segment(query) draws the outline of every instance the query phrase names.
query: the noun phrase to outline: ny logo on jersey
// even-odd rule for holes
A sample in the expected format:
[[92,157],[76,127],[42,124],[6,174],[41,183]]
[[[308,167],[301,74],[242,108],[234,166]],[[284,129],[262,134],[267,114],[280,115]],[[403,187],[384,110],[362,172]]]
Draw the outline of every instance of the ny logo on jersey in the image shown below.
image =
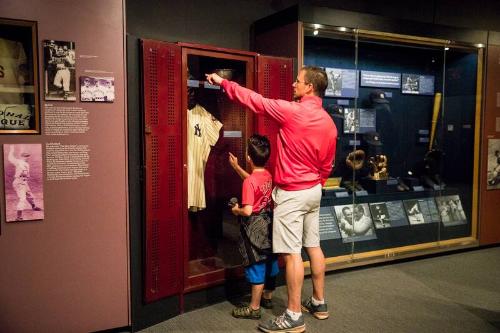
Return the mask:
[[199,125],[200,124],[196,124],[194,128],[195,128],[195,132],[194,135],[200,137],[201,137],[201,129]]

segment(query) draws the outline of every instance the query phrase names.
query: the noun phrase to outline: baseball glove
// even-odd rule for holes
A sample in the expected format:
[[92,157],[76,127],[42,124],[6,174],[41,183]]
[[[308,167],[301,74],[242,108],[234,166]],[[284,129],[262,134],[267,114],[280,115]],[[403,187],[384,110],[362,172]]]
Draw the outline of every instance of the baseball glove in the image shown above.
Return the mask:
[[362,150],[356,150],[350,153],[349,153],[346,159],[346,164],[352,169],[357,170],[361,169],[364,165],[365,157],[365,152]]

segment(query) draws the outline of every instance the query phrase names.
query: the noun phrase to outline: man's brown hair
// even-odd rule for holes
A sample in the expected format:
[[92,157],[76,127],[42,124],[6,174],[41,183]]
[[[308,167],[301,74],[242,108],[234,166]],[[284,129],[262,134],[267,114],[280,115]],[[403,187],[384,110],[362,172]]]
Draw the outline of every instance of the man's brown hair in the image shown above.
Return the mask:
[[305,82],[309,84],[309,83],[313,85],[314,94],[320,97],[324,97],[325,91],[328,84],[328,80],[326,72],[322,68],[314,66],[304,66],[301,70],[305,71]]

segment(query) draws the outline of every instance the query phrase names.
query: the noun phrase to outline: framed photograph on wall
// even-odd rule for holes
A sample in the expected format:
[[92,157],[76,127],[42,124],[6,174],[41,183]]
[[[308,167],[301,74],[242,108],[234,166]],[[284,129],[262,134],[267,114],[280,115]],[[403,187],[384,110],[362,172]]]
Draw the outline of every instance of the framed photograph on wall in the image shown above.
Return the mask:
[[40,113],[38,81],[37,23],[32,21],[0,19],[0,134],[35,134],[40,132]]
[[500,139],[488,139],[488,150],[487,173],[487,190],[496,189],[500,189]]
[[100,77],[84,76],[80,76],[80,101],[85,102],[100,102],[113,103],[115,98],[114,81],[114,77]]
[[45,100],[66,101],[76,101],[76,78],[75,69],[76,63],[75,42],[67,41],[44,40],[43,44],[44,60],[44,79],[45,85],[44,90]]
[[42,144],[3,144],[4,161],[5,209],[6,222],[40,220],[44,220],[44,205]]

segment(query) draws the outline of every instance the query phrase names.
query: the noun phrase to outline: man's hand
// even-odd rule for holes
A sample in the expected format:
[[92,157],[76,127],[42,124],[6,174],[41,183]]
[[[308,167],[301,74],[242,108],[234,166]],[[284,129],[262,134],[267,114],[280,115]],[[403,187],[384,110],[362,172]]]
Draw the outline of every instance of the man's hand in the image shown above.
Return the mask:
[[217,85],[219,86],[222,82],[223,80],[224,79],[215,73],[211,73],[213,74],[205,74],[206,78],[206,80],[211,84]]
[[238,164],[238,158],[230,152],[229,151],[229,155],[228,159],[229,163],[233,169],[237,170],[239,165]]

